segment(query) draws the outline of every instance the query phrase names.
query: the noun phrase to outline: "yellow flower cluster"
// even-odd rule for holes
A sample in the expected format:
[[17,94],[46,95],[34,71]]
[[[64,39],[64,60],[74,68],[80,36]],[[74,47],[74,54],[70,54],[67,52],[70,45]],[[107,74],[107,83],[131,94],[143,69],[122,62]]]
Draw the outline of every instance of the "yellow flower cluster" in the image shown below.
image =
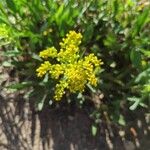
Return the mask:
[[53,47],[49,48],[46,48],[48,49],[41,51],[43,52],[40,52],[39,56],[42,58],[47,59],[48,57],[52,57],[53,58],[57,56],[57,50]]
[[10,33],[12,34],[12,32],[10,32],[10,26],[9,28],[6,24],[0,24],[0,44],[1,46],[7,44],[11,43],[13,40],[12,41],[12,36],[10,36]]
[[50,62],[48,61],[46,61],[42,64],[41,65],[36,71],[37,71],[37,75],[38,77],[42,77],[50,70],[51,66]]
[[65,89],[69,88],[68,87],[68,83],[64,80],[60,80],[59,84],[56,84],[56,87],[54,99],[58,101],[59,99],[60,101],[62,97],[65,93]]
[[5,24],[1,24],[0,27],[0,38],[8,38],[9,36],[9,30]]
[[75,31],[70,31],[63,40],[64,41],[59,43],[61,48],[59,52],[53,47],[47,49],[41,52],[39,56],[45,59],[52,58],[56,60],[52,62],[58,62],[54,64],[52,64],[48,61],[44,61],[41,65],[36,71],[37,71],[37,76],[40,77],[44,76],[47,72],[49,74],[52,79],[56,79],[59,81],[56,85],[55,94],[54,98],[56,99],[54,100],[60,100],[65,93],[65,90],[68,90],[73,93],[78,92],[83,92],[86,85],[86,84],[90,84],[94,86],[98,85],[97,84],[97,79],[95,75],[96,74],[95,70],[100,69],[100,65],[102,64],[101,60],[97,60],[99,59],[93,54],[91,54],[82,58],[80,58],[79,51],[79,47],[78,47],[81,42],[82,36],[80,33],[76,33]]
[[62,49],[64,48],[65,50],[68,46],[72,45],[77,46],[75,47],[79,46],[79,45],[81,42],[82,37],[81,33],[77,33],[74,31],[70,31],[67,35],[66,33],[66,38],[63,38],[63,42],[60,42],[60,45]]
[[60,42],[60,46],[61,48],[59,53],[58,54],[58,61],[68,63],[74,63],[79,57],[79,47],[78,47],[81,42],[82,37],[81,33],[77,33],[74,31],[70,31],[69,34],[66,35],[66,38],[63,38],[63,42]]

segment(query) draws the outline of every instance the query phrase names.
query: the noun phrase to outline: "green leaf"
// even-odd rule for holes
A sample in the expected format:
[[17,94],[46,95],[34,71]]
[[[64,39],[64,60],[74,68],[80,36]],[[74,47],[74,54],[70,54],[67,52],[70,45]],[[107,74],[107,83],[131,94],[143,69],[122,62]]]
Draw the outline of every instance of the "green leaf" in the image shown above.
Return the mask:
[[43,108],[45,100],[47,96],[47,94],[45,94],[40,102],[39,102],[37,107],[40,112]]
[[86,26],[86,30],[85,30],[84,34],[83,38],[84,36],[84,41],[88,41],[91,40],[93,33],[94,29],[94,25],[92,24],[88,24],[90,25]]
[[113,10],[115,16],[118,12],[119,5],[117,0],[114,0],[113,3],[112,7],[113,5]]
[[31,86],[33,84],[30,82],[23,82],[21,83],[17,83],[7,86],[6,88],[10,89],[21,90],[25,88],[27,88]]
[[15,57],[22,54],[22,52],[17,49],[13,49],[15,50],[7,50],[5,53],[4,51],[2,55],[9,57]]
[[138,68],[141,68],[141,53],[139,51],[133,50],[132,50],[130,54],[130,58],[134,66]]
[[38,110],[41,111],[44,105],[44,101],[40,101],[42,102],[38,103]]
[[58,9],[56,13],[55,14],[55,20],[58,25],[61,25],[62,19],[61,15],[63,14],[64,6],[64,4],[62,4]]
[[123,114],[122,116],[120,113],[118,123],[123,126],[127,125],[126,124]]
[[43,80],[43,83],[47,83],[49,78],[48,74],[46,74]]
[[150,80],[150,68],[149,68],[145,70],[138,75],[135,80],[135,83],[138,83],[142,81],[143,82],[147,82],[148,80],[149,78]]
[[114,47],[117,43],[116,42],[116,38],[114,34],[112,33],[110,33],[110,35],[109,33],[104,41],[104,45],[110,47]]
[[77,99],[82,99],[83,97],[82,93],[79,93],[77,97]]
[[2,64],[2,66],[6,67],[10,67],[13,66],[11,62],[7,61],[4,61]]
[[96,90],[89,84],[87,84],[87,87],[94,93],[96,93]]
[[9,7],[15,14],[17,12],[15,2],[14,4],[14,0],[6,0],[8,8]]
[[96,136],[97,132],[97,126],[96,125],[92,125],[91,129],[93,137],[94,136]]
[[133,34],[132,35],[133,37],[139,33],[142,28],[147,22],[148,16],[149,16],[150,8],[149,7],[147,8],[140,14],[139,15],[137,18],[137,19],[134,26],[132,27],[134,27],[133,30]]
[[149,106],[144,103],[140,102],[140,106],[144,108],[149,108],[147,107]]
[[32,58],[36,60],[42,61],[43,60],[39,57],[40,56],[34,53],[32,53]]
[[142,91],[144,93],[150,93],[150,84],[146,84],[145,86],[144,84],[144,87]]
[[128,99],[128,100],[134,102],[129,108],[131,110],[135,110],[139,105],[141,101],[141,98],[133,97],[129,98]]
[[148,58],[150,58],[150,50],[146,50],[142,49],[141,52]]

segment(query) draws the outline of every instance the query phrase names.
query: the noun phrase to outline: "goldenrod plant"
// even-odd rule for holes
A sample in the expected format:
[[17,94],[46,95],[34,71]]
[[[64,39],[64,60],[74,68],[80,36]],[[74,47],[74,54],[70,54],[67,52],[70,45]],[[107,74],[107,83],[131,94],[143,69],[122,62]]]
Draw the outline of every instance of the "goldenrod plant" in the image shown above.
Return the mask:
[[63,95],[64,95],[66,90],[68,90],[72,93],[78,92],[82,93],[84,91],[86,84],[91,84],[89,85],[95,86],[97,85],[98,79],[96,76],[96,72],[100,70],[100,67],[102,63],[102,61],[97,58],[94,54],[90,54],[87,56],[81,57],[81,50],[79,47],[82,37],[81,33],[77,33],[74,31],[70,31],[66,36],[66,38],[63,38],[62,42],[58,43],[60,44],[60,50],[58,51],[53,47],[47,48],[47,49],[40,52],[39,56],[45,60],[36,71],[37,71],[37,75],[38,77],[42,77],[46,74],[48,74],[53,80],[57,80],[58,83],[56,84],[55,93],[54,99],[58,101],[59,99],[60,101]]

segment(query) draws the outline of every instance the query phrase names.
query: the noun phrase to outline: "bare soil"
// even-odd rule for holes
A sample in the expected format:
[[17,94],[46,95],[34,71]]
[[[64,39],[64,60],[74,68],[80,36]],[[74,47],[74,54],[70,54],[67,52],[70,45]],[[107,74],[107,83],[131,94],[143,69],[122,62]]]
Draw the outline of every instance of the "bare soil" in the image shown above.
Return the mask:
[[137,115],[133,114],[128,116],[129,122],[126,127],[120,127],[116,125],[110,124],[109,125],[102,121],[100,124],[96,137],[91,134],[91,129],[92,121],[84,110],[75,109],[74,113],[69,112],[70,110],[61,109],[61,108],[56,109],[46,108],[40,112],[36,112],[33,108],[32,104],[25,102],[20,94],[15,97],[10,94],[5,98],[2,96],[0,96],[0,107],[1,105],[0,114],[0,150],[107,150],[111,149],[118,150],[135,150],[133,149],[149,150],[150,146],[150,139],[148,122],[148,116],[146,116],[145,112],[141,112],[140,115],[141,120],[139,120]]

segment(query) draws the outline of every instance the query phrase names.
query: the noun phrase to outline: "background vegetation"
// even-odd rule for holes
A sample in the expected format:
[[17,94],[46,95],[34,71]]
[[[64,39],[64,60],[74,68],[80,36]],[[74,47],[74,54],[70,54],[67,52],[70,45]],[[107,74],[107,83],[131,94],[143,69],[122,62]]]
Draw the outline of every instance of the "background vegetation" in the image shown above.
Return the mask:
[[[102,0],[88,0],[84,1],[76,0],[34,0],[30,1],[24,0],[7,0],[3,1],[0,1],[0,45],[2,66],[7,69],[9,68],[10,74],[17,79],[13,80],[8,84],[3,83],[2,87],[14,91],[22,91],[26,99],[34,101],[35,108],[40,111],[44,106],[50,109],[58,107],[74,107],[89,108],[85,109],[95,121],[96,125],[99,121],[104,111],[108,114],[108,118],[122,125],[125,125],[124,116],[122,112],[125,110],[129,111],[142,108],[139,106],[149,109],[150,97],[150,6],[149,1],[131,0]],[[52,98],[55,89],[54,83],[46,77],[42,80],[36,77],[36,68],[42,62],[38,55],[40,51],[48,47],[54,46],[59,49],[59,43],[61,40],[71,29],[82,33],[83,37],[82,43],[80,48],[87,54],[94,53],[97,57],[103,61],[102,69],[99,76],[99,85],[95,88],[88,85],[84,93],[71,94],[67,93],[61,102],[55,102]],[[93,133],[95,131],[93,126]]]

